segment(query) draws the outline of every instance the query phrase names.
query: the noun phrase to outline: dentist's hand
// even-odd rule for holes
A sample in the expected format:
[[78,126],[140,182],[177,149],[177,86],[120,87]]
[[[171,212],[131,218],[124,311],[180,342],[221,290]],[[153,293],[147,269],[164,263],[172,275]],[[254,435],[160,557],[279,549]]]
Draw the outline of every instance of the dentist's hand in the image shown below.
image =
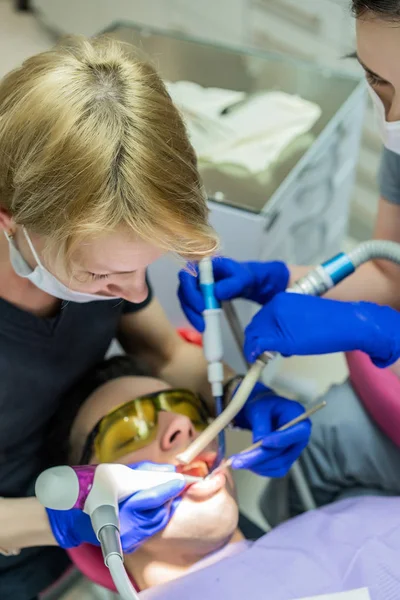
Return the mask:
[[252,430],[253,442],[264,440],[261,447],[241,455],[236,455],[232,463],[233,468],[250,470],[258,475],[272,477],[283,477],[297,459],[308,443],[311,432],[311,421],[308,419],[282,432],[275,431],[304,412],[304,408],[298,403],[280,397],[261,383],[257,383],[249,399],[235,419],[234,425]]
[[[285,290],[288,284],[290,275],[288,268],[283,262],[238,262],[228,258],[213,258],[213,267],[215,283],[214,289],[216,298],[220,301],[225,301],[237,298],[247,299],[262,304],[266,303],[277,293]],[[199,283],[198,269],[196,266],[196,277],[183,269],[179,273],[180,284],[178,290],[178,297],[185,315],[192,325],[200,332],[204,332],[204,321],[202,315],[205,307]]]
[[[125,553],[132,552],[148,539],[165,528],[173,514],[180,500],[178,497],[185,487],[185,482],[177,479],[146,490],[139,491],[119,504],[120,529],[122,548]],[[79,509],[73,509],[65,511],[46,509],[53,534],[58,544],[63,548],[72,548],[85,543],[100,545],[93,530],[89,516]],[[133,469],[138,469],[168,471],[175,471],[175,466],[167,464],[155,464],[148,461],[129,466]]]
[[245,331],[245,354],[248,361],[252,362],[264,351],[277,351],[284,356],[299,355],[312,355],[359,350],[368,354],[378,367],[387,367],[400,357],[400,313],[391,308],[367,302],[346,302],[285,292],[277,295],[255,315]]

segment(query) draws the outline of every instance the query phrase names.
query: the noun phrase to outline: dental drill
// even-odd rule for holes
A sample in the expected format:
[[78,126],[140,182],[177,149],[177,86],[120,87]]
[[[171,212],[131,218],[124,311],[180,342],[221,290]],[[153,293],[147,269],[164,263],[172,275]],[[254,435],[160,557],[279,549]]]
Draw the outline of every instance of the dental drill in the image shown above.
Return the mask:
[[[223,356],[222,329],[222,311],[221,306],[214,294],[214,283],[213,266],[211,258],[205,258],[199,262],[199,276],[200,288],[203,296],[205,307],[203,314],[205,325],[205,330],[203,336],[203,349],[205,357],[208,363],[208,380],[210,384],[213,397],[216,415],[218,417],[223,413],[223,390],[224,372],[222,360]],[[216,460],[215,466],[219,464],[225,455],[225,433],[223,428],[218,432],[218,454]]]
[[[331,259],[320,265],[296,282],[287,292],[319,296],[323,295],[350,275],[361,265],[373,259],[388,260],[395,263],[400,264],[400,244],[382,240],[374,240],[362,243],[349,253],[340,253]],[[182,464],[189,464],[218,436],[220,431],[231,423],[244,405],[266,366],[279,357],[277,352],[263,352],[250,367],[227,407],[199,436],[186,450],[176,457]]]
[[134,470],[123,464],[102,464],[75,467],[65,466],[53,467],[43,472],[36,481],[35,492],[37,498],[44,507],[55,510],[69,510],[75,508],[83,510],[90,518],[95,533],[100,543],[105,563],[109,570],[117,590],[123,600],[138,600],[139,597],[130,580],[123,565],[123,553],[121,545],[119,527],[119,503],[138,491],[151,488],[174,479],[178,479],[190,484],[202,481],[202,478],[189,476],[169,471]]

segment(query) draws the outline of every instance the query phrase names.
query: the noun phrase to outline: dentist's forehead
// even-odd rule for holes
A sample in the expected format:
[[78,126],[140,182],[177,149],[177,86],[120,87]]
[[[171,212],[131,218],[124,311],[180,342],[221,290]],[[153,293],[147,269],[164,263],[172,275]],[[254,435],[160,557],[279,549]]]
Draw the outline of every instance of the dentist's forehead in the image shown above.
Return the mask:
[[382,20],[374,17],[372,18],[361,18],[357,20],[356,28],[357,34],[357,53],[359,58],[363,65],[383,79],[391,83],[396,86],[400,83],[400,62],[398,59],[400,52],[400,22],[395,23],[390,21]]
[[163,254],[163,250],[147,241],[140,238],[131,232],[125,230],[121,230],[109,234],[97,237],[82,244],[77,248],[74,254],[74,262],[84,268],[94,269],[103,272],[115,273],[119,272],[128,273],[144,268],[153,262]]

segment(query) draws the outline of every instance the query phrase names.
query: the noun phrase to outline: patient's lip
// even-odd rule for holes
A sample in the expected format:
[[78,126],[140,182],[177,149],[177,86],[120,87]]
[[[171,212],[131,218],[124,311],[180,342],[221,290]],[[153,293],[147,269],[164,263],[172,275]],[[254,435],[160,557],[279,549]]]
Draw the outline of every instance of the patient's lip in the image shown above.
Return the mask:
[[[205,479],[197,483],[192,484],[185,488],[184,495],[189,498],[194,500],[203,501],[208,499],[217,493],[226,484],[226,473],[221,472],[214,477]],[[179,473],[206,478],[209,473],[211,468],[214,464],[217,453],[213,451],[209,451],[200,455],[188,465],[177,465],[176,469]]]
[[189,487],[185,492],[185,496],[191,499],[203,501],[208,499],[215,495],[218,492],[225,486],[226,480],[225,474],[221,472],[215,475],[214,477],[205,479],[206,480],[194,484]]

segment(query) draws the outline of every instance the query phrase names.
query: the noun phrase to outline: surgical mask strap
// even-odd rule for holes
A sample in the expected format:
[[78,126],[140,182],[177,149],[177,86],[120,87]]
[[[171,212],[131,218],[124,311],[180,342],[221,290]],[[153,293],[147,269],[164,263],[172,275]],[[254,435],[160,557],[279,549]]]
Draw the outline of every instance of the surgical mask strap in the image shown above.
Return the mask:
[[30,249],[39,267],[44,268],[38,255],[35,249],[28,233],[24,225],[22,228],[26,239]]

